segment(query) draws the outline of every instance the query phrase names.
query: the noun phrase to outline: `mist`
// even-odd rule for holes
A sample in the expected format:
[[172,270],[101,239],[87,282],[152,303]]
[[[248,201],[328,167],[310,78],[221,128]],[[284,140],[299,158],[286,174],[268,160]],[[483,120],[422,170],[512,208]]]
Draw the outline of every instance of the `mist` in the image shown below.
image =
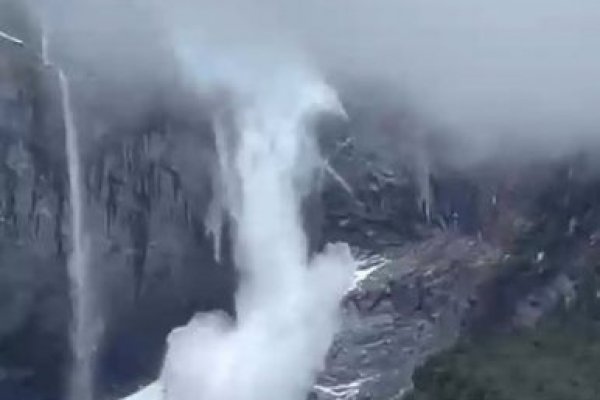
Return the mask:
[[194,29],[203,45],[277,63],[292,57],[302,57],[317,67],[333,84],[344,85],[354,81],[376,81],[393,90],[419,112],[425,129],[435,124],[473,160],[502,155],[539,158],[561,156],[598,146],[600,115],[595,111],[600,99],[600,6],[592,0],[541,0],[507,1],[375,0],[367,2],[356,0],[310,0],[300,3],[290,0],[226,0],[222,1],[190,0],[138,2],[84,0],[45,3],[47,17],[71,61],[112,77],[114,83],[129,80],[148,90],[176,76],[178,67],[173,65],[171,28]]
[[[179,25],[171,31],[176,55],[186,75],[203,96],[220,96],[220,107],[214,111],[213,117],[218,163],[215,179],[221,188],[216,199],[221,218],[231,222],[235,264],[241,278],[236,295],[235,320],[222,313],[198,314],[188,325],[171,332],[162,373],[157,383],[132,398],[192,400],[199,395],[208,400],[254,400],[276,399],[303,400],[323,367],[325,358],[337,328],[341,298],[350,286],[355,266],[347,244],[328,245],[322,253],[310,255],[300,207],[304,197],[313,190],[320,158],[314,121],[324,114],[345,116],[336,93],[308,63],[291,55],[283,59],[268,51],[252,54],[236,47],[216,46],[192,26]],[[218,238],[221,222],[209,230]]]

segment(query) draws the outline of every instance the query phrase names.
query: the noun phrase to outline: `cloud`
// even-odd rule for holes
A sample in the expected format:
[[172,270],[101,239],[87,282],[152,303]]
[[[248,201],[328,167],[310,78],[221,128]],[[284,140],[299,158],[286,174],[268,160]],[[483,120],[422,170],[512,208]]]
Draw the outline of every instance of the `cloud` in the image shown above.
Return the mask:
[[56,30],[63,32],[60,40],[71,57],[120,78],[120,84],[129,79],[152,85],[158,75],[174,69],[169,30],[194,30],[198,40],[214,49],[226,49],[271,62],[280,62],[282,58],[297,57],[316,65],[334,81],[342,77],[385,82],[409,98],[425,119],[442,126],[450,137],[469,144],[467,149],[481,155],[502,152],[512,153],[517,149],[534,155],[561,154],[598,144],[600,114],[595,110],[600,101],[600,3],[594,0],[453,0],[253,0],[155,0],[143,1],[55,0],[47,9]]

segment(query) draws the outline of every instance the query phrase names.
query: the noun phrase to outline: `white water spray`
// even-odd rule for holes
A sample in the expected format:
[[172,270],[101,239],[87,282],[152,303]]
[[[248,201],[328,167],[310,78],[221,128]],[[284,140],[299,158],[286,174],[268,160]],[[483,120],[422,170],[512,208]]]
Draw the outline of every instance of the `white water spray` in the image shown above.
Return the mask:
[[220,151],[221,176],[224,182],[223,201],[233,225],[234,257],[242,280],[236,298],[237,321],[232,321],[222,313],[198,315],[186,326],[172,332],[163,370],[159,381],[129,399],[139,400],[225,400],[304,400],[323,364],[337,326],[340,300],[350,284],[355,265],[348,247],[344,245],[328,245],[325,252],[310,259],[307,248],[307,239],[303,228],[300,205],[303,196],[309,192],[312,179],[320,163],[310,122],[318,113],[342,111],[334,91],[313,74],[293,69],[275,71],[266,79],[248,75],[248,68],[245,64],[243,83],[230,76],[222,81],[234,94],[234,103],[226,125],[216,121],[216,129],[221,145],[226,144],[227,151]]
[[97,321],[94,316],[93,295],[89,274],[89,263],[86,234],[84,228],[83,193],[82,189],[79,139],[72,108],[72,102],[69,82],[65,72],[57,68],[60,84],[66,139],[66,150],[68,165],[71,208],[72,250],[68,263],[68,272],[71,285],[71,292],[73,315],[71,330],[71,344],[73,360],[71,370],[68,399],[73,400],[93,400],[93,385],[94,361],[97,342]]

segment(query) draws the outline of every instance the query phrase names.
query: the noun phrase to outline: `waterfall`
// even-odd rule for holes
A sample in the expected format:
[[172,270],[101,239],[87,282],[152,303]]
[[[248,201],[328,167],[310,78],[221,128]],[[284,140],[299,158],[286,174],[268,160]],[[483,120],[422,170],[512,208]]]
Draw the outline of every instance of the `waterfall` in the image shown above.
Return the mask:
[[[53,65],[49,58],[49,44],[45,26],[41,26],[41,54],[33,53],[45,66],[54,68],[58,76],[64,125],[71,208],[71,226],[72,248],[67,267],[70,284],[72,308],[72,317],[70,337],[72,359],[68,396],[69,400],[92,400],[94,396],[93,378],[94,372],[94,360],[100,332],[100,323],[95,311],[94,291],[89,276],[89,260],[86,236],[84,225],[83,194],[80,157],[79,139],[72,108],[71,92],[68,77],[60,67]],[[0,39],[22,46],[29,51],[33,50],[25,42],[0,30]]]
[[97,321],[94,315],[93,292],[90,281],[89,270],[88,246],[84,224],[83,196],[78,132],[74,119],[69,81],[63,70],[57,67],[62,100],[66,140],[66,149],[69,177],[69,184],[71,207],[71,226],[72,248],[68,264],[68,271],[71,287],[72,315],[71,336],[72,362],[69,386],[69,400],[92,400],[94,391],[93,385],[94,363],[94,358],[97,342],[96,325]]
[[[223,189],[220,194],[223,208],[231,220],[235,262],[241,278],[236,299],[236,321],[221,313],[199,314],[187,325],[170,333],[162,375],[157,382],[128,398],[138,400],[304,400],[323,364],[337,326],[340,300],[350,285],[355,265],[347,244],[328,245],[323,253],[310,257],[302,221],[301,202],[312,188],[312,181],[322,163],[310,121],[320,113],[343,113],[335,92],[316,75],[302,70],[274,68],[265,80],[253,76],[236,76],[227,81],[237,98],[225,120],[217,118],[215,130],[221,148],[218,155]],[[243,75],[249,72],[246,64]]]
[[233,123],[220,125],[214,130],[228,150],[219,152],[224,188],[224,205],[233,223],[234,259],[242,278],[236,297],[237,320],[233,322],[221,314],[199,315],[189,325],[172,332],[161,381],[165,391],[164,400],[192,400],[201,397],[206,400],[304,400],[322,364],[336,328],[336,318],[340,300],[350,283],[354,264],[347,245],[334,245],[327,247],[324,253],[310,259],[301,213],[301,200],[309,191],[320,162],[310,122],[315,115],[324,112],[342,112],[334,91],[312,74],[294,70],[277,71],[256,87],[242,85],[232,88],[245,87],[237,96],[244,101],[234,105],[228,119]]
[[350,197],[356,201],[358,200],[351,185],[336,171],[328,160],[324,160],[324,163],[323,163],[325,171],[329,173],[332,178],[339,184],[342,189],[347,192]]
[[433,201],[433,194],[430,180],[431,178],[431,173],[430,158],[423,140],[420,136],[417,143],[416,156],[416,172],[418,195],[418,205],[427,223],[431,223],[431,217]]
[[45,26],[42,24],[40,28],[41,30],[41,57],[42,63],[46,66],[50,64],[49,58],[48,45],[48,37],[47,35]]

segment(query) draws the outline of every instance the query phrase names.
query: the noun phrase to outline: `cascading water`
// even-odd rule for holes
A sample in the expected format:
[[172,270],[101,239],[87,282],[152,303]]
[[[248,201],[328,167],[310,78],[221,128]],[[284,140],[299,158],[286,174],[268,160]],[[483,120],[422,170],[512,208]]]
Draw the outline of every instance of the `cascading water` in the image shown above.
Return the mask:
[[68,398],[72,400],[93,400],[93,387],[94,355],[97,343],[96,326],[97,321],[94,316],[93,295],[89,274],[89,262],[86,235],[84,227],[83,193],[82,189],[79,139],[72,108],[71,92],[68,78],[62,69],[57,68],[60,86],[66,138],[66,148],[71,206],[72,251],[68,263],[68,271],[71,287],[71,293],[73,313],[71,331],[72,362]]
[[[72,102],[69,82],[66,73],[60,68],[49,61],[48,40],[44,27],[42,25],[41,54],[33,53],[40,58],[44,66],[54,68],[58,76],[63,114],[71,207],[71,226],[72,248],[68,263],[68,274],[71,288],[72,316],[70,341],[73,360],[71,368],[68,399],[73,400],[93,400],[94,394],[93,381],[94,361],[99,332],[99,325],[94,306],[94,293],[89,276],[89,262],[86,237],[84,226],[83,195],[80,158],[79,139],[72,108]],[[29,46],[22,40],[0,31],[0,38],[30,50]]]
[[422,140],[419,140],[416,156],[416,172],[418,192],[418,204],[427,222],[431,222],[431,206],[433,202],[433,194],[431,184],[431,169],[429,156]]
[[227,78],[221,83],[231,89],[234,99],[230,114],[216,121],[221,171],[223,205],[233,225],[234,258],[241,277],[236,300],[236,322],[219,313],[198,315],[187,326],[175,330],[169,337],[169,345],[161,377],[156,383],[129,398],[139,400],[282,400],[304,400],[323,362],[336,329],[340,299],[350,285],[355,265],[347,245],[328,245],[323,253],[310,258],[301,215],[301,199],[309,192],[312,178],[320,164],[315,138],[310,128],[311,119],[323,112],[341,113],[342,109],[333,90],[313,74],[297,69],[281,69],[263,79],[253,76]]

